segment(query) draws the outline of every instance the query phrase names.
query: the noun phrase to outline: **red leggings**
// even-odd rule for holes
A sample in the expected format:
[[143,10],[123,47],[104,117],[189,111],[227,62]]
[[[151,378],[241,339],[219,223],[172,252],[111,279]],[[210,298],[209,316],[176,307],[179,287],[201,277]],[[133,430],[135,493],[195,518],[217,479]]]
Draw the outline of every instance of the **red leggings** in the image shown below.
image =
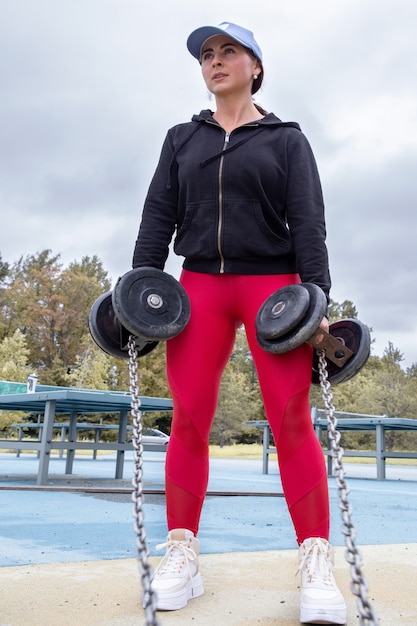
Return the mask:
[[236,330],[243,322],[258,375],[265,410],[277,449],[280,472],[284,493],[299,543],[310,537],[329,538],[329,507],[327,477],[323,454],[312,424],[309,402],[309,390],[311,382],[312,348],[306,344],[282,355],[275,355],[262,350],[256,341],[255,321],[258,310],[269,295],[283,286],[299,282],[299,275],[213,275],[183,271],[180,281],[187,292],[191,303],[191,318],[183,333],[167,342],[167,376],[173,399],[173,420],[166,462],[166,494],[168,529],[185,528],[197,533],[208,482],[209,467],[208,440],[216,409],[221,376],[233,349]]

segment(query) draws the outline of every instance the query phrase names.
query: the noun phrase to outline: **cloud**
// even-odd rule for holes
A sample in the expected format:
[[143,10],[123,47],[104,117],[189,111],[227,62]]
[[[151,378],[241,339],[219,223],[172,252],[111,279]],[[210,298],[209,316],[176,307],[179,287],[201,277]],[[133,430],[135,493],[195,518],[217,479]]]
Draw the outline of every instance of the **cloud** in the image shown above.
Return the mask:
[[[206,93],[198,65],[185,48],[187,34],[197,26],[231,20],[252,28],[265,54],[265,83],[256,99],[283,119],[298,121],[312,144],[321,175],[327,210],[328,240],[335,301],[353,300],[361,319],[372,327],[376,353],[380,355],[390,340],[405,354],[407,366],[417,361],[416,307],[417,303],[417,265],[415,256],[416,206],[417,63],[416,23],[417,5],[411,0],[399,0],[395,3],[317,0],[295,0],[282,6],[274,4],[254,13],[253,5],[231,0],[226,8],[219,0],[190,9],[189,0],[165,1],[148,5],[145,13],[137,0],[16,0],[2,3],[0,30],[0,204],[2,215],[0,253],[7,262],[49,247],[66,262],[96,253],[114,280],[129,268],[144,199],[167,129],[203,108],[215,108]],[[178,277],[181,260],[171,255],[166,269]]]

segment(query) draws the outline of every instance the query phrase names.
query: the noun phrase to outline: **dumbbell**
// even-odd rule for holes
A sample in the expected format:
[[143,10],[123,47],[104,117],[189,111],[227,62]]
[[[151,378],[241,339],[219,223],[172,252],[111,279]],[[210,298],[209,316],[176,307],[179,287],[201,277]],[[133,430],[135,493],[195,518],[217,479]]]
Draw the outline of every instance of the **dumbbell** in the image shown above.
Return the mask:
[[370,331],[361,321],[354,319],[341,320],[329,325],[329,333],[320,328],[320,324],[327,310],[327,299],[321,288],[311,283],[302,283],[287,286],[276,291],[264,302],[258,312],[256,320],[256,334],[259,345],[268,352],[280,354],[290,351],[306,342],[314,346],[312,382],[316,385],[320,383],[318,363],[318,352],[324,351],[326,360],[328,379],[331,383],[336,384],[347,381],[359,372],[365,364],[370,354]]
[[96,344],[105,352],[113,356],[127,359],[129,336],[134,337],[138,357],[148,355],[160,342],[174,337],[184,330],[190,318],[190,306],[187,294],[182,286],[174,277],[158,269],[149,267],[140,267],[129,271],[119,278],[113,290],[101,295],[92,305],[89,315],[89,330]]

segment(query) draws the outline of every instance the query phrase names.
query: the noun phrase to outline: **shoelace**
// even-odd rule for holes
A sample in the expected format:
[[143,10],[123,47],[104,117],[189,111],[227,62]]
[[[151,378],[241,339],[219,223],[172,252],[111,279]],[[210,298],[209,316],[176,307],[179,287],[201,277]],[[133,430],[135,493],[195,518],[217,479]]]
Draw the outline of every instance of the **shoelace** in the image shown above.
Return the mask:
[[329,562],[328,546],[318,539],[308,547],[299,565],[297,572],[297,575],[305,566],[308,580],[309,583],[318,582],[333,586],[331,561]]
[[190,547],[186,541],[180,541],[170,540],[165,543],[157,545],[155,549],[160,550],[166,547],[166,553],[163,559],[155,571],[155,575],[161,575],[180,574],[184,564],[186,564],[188,577],[191,579],[194,575],[191,573],[190,562],[197,561],[197,556],[194,550]]

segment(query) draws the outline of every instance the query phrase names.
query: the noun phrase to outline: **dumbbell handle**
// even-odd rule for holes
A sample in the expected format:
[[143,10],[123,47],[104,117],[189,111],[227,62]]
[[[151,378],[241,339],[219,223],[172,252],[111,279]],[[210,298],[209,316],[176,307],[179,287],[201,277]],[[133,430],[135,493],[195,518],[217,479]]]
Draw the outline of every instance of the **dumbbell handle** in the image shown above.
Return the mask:
[[316,330],[307,342],[308,343],[318,350],[325,350],[326,358],[338,366],[343,367],[344,365],[354,353],[343,343],[337,338],[319,327]]
[[[129,346],[129,339],[132,334],[117,320],[117,325],[119,329],[120,339],[120,349],[128,352]],[[136,348],[140,353],[148,345],[153,342],[147,341],[139,337],[135,336],[135,344]]]

